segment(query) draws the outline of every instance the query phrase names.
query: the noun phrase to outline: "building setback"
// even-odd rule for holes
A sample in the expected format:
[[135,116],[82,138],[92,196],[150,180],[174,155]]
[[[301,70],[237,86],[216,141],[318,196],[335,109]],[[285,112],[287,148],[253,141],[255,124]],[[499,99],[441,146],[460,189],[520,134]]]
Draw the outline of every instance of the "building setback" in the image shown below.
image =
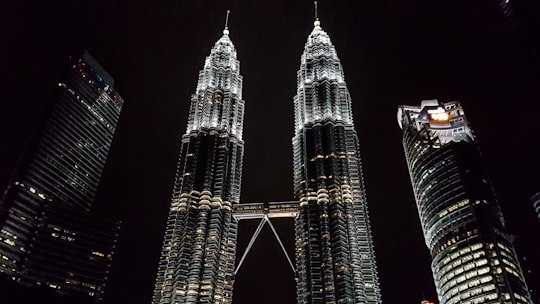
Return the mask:
[[294,99],[295,121],[295,133],[293,140],[294,191],[299,203],[299,213],[295,221],[296,239],[297,288],[297,300],[298,304],[317,303],[381,303],[381,298],[370,226],[360,158],[358,137],[354,128],[350,97],[344,78],[343,69],[335,49],[328,35],[321,27],[317,18],[313,29],[307,40],[297,75],[297,93]]
[[399,126],[403,129],[403,145],[426,244],[431,253],[433,274],[440,304],[469,303],[532,303],[514,247],[505,234],[503,217],[488,177],[482,165],[481,155],[460,103],[456,101],[444,103],[433,100],[424,100],[419,106],[399,106],[397,116]]
[[237,231],[237,222],[232,213],[232,206],[239,202],[244,143],[242,137],[244,110],[245,103],[242,99],[242,78],[235,48],[229,37],[229,30],[225,28],[223,35],[215,44],[206,60],[200,73],[196,92],[192,96],[187,128],[182,140],[175,183],[158,270],[154,295],[152,303],[156,304],[189,303],[231,303],[233,286]]
[[0,202],[0,273],[3,279],[13,280],[23,285],[38,287],[49,287],[60,293],[99,301],[102,297],[118,234],[120,222],[93,216],[90,211],[113,137],[123,103],[122,98],[112,89],[114,81],[88,52],[84,52],[81,58],[72,60],[55,92],[49,113],[37,136],[33,138]]

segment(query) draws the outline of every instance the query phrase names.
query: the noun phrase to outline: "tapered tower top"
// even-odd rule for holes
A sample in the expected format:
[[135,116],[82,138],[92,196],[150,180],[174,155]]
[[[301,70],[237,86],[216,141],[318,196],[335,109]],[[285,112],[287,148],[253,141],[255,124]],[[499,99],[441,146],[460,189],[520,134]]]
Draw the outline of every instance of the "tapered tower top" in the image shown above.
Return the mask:
[[[315,1],[315,16],[314,27],[308,37],[304,47],[304,51],[301,56],[301,61],[300,68],[297,73],[297,94],[294,99],[295,103],[295,124],[297,132],[300,132],[304,126],[328,120],[338,121],[347,125],[352,126],[352,116],[350,100],[344,78],[344,73],[335,48],[329,36],[322,28],[318,19],[317,6]],[[321,91],[328,84],[334,87],[330,90],[324,92],[332,92],[327,94]]]
[[312,55],[316,56],[321,55],[329,56],[337,59],[337,55],[334,47],[328,34],[322,29],[321,24],[318,17],[318,8],[317,1],[314,2],[315,9],[314,18],[315,16],[314,27],[312,31],[309,36],[305,46],[305,54]]
[[[299,74],[298,81],[298,86],[301,87],[303,82],[307,81],[308,83],[319,80],[323,78],[334,79],[343,82],[343,70],[339,61],[336,50],[328,33],[322,29],[317,10],[317,3],[315,0],[315,20],[313,23],[313,29],[307,39],[301,59],[302,65],[306,65],[308,61],[316,62],[315,66],[300,68],[301,71],[305,69],[309,72],[308,74],[304,73]],[[328,60],[333,61],[332,63],[324,64],[319,60]]]
[[237,53],[233,43],[229,36],[228,22],[230,11],[227,11],[223,34],[217,41],[212,48],[208,57],[206,57],[203,69],[199,73],[199,78],[196,91],[192,98],[192,101],[186,134],[196,130],[211,129],[226,131],[240,139],[242,138],[244,102],[242,99],[242,77],[240,74],[240,63],[237,58]]
[[229,35],[229,15],[231,11],[227,9],[227,15],[225,18],[225,26],[223,30],[223,35],[218,40],[212,49],[210,56],[206,59],[205,66],[213,64],[209,60],[212,55],[220,54],[218,57],[214,56],[214,59],[218,59],[218,61],[221,61],[227,65],[228,65],[229,61],[224,59],[228,58],[236,59],[236,51]]

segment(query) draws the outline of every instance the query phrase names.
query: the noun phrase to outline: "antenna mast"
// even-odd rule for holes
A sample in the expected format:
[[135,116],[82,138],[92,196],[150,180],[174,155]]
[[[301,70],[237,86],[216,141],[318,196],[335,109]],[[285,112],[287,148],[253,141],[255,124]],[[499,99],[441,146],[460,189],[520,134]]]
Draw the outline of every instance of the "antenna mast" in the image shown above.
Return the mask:
[[227,12],[225,24],[225,30],[229,29],[228,28],[228,22],[229,18],[230,10],[227,10]]

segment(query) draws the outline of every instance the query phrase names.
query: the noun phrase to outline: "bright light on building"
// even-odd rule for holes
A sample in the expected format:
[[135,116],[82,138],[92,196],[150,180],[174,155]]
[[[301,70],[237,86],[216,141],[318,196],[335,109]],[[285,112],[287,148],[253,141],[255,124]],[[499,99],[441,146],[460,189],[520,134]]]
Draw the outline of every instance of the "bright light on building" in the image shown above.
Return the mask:
[[443,112],[441,113],[435,113],[429,114],[431,120],[444,122],[449,121],[450,117],[450,116],[447,112]]

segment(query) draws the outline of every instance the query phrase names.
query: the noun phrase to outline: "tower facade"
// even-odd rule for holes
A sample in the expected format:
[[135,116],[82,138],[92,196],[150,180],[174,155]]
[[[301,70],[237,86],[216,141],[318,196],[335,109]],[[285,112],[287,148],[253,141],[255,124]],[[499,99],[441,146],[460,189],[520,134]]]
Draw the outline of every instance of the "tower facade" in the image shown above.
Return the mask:
[[295,222],[297,278],[297,300],[298,304],[317,303],[381,303],[381,299],[362,173],[358,139],[354,129],[350,97],[344,78],[344,73],[335,49],[328,35],[316,20],[312,31],[307,40],[297,75],[297,93],[294,99],[295,121],[295,133],[293,140],[294,191],[299,202],[299,212]]
[[244,143],[242,139],[244,104],[242,97],[242,78],[235,48],[229,37],[229,32],[226,28],[206,59],[203,68],[200,72],[196,92],[192,96],[191,105],[186,132],[183,136],[176,177],[159,266],[153,300],[153,304],[176,303],[231,303],[233,285],[237,230],[237,222],[232,213],[232,206],[239,202]]
[[422,101],[421,106],[400,106],[397,115],[399,125],[403,130],[403,144],[415,197],[426,244],[432,256],[432,268],[440,304],[469,303],[532,303],[513,245],[507,238],[504,232],[504,221],[492,187],[481,163],[481,157],[475,139],[459,101],[441,103],[436,100]]
[[100,218],[90,213],[91,208],[112,140],[123,103],[122,98],[112,89],[114,81],[89,53],[85,52],[81,58],[72,60],[56,90],[51,109],[38,134],[32,141],[21,161],[11,182],[0,203],[0,273],[22,284],[32,286],[48,286],[63,294],[83,294],[99,301],[104,291],[106,278],[110,265],[119,230],[119,222]]

